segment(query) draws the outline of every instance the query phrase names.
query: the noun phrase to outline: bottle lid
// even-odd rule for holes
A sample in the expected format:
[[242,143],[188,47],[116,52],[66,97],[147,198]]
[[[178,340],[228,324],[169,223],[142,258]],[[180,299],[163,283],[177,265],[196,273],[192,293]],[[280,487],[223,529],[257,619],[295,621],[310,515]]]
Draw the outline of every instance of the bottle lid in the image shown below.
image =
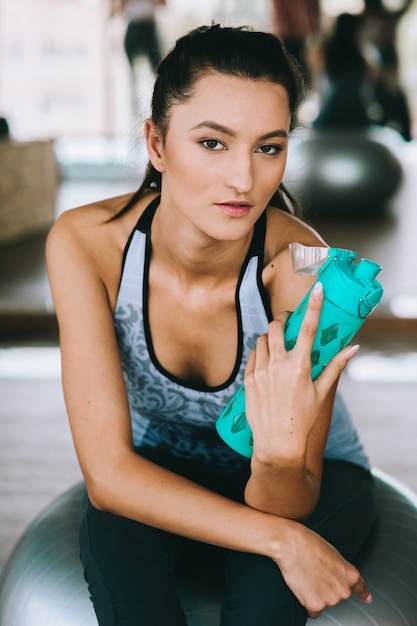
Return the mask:
[[380,270],[381,266],[367,259],[362,259],[356,264],[357,252],[336,248],[329,248],[328,253],[328,259],[319,271],[319,279],[322,280],[325,296],[337,306],[363,319],[369,315],[382,298],[383,290],[376,277]]

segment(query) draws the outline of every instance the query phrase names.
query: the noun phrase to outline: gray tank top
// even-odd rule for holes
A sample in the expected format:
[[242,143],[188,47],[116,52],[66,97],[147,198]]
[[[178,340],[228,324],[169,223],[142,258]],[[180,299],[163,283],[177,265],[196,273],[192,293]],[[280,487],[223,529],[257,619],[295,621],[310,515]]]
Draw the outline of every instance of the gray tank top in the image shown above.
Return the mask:
[[[234,369],[229,379],[218,387],[200,388],[174,377],[161,366],[154,353],[148,318],[148,283],[151,248],[151,222],[160,201],[157,197],[145,210],[128,240],[124,254],[122,273],[114,316],[114,322],[130,408],[134,445],[136,450],[159,449],[162,453],[208,465],[214,468],[237,471],[247,467],[247,460],[233,451],[220,439],[215,428],[216,419],[242,383],[245,366],[250,351],[254,349],[258,337],[266,332],[272,316],[267,295],[262,283],[263,255],[266,226],[266,217],[264,213],[256,224],[251,245],[241,271],[236,291],[236,305],[238,320],[238,347]],[[345,405],[339,393],[336,400],[325,457],[346,460],[369,468],[369,463]]]

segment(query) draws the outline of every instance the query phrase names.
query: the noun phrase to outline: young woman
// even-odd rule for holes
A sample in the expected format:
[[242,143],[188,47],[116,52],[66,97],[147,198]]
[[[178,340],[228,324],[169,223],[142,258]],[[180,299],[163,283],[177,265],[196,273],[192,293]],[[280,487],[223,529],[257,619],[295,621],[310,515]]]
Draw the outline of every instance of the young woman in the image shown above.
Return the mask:
[[[47,247],[48,269],[60,327],[64,392],[74,440],[90,500],[81,529],[81,557],[100,626],[177,626],[186,624],[173,584],[178,563],[201,572],[216,555],[217,575],[224,577],[223,626],[298,625],[355,592],[366,603],[372,598],[358,570],[350,562],[365,540],[374,519],[373,488],[368,461],[348,415],[336,391],[338,377],[358,347],[344,348],[313,383],[310,350],[321,310],[321,287],[313,291],[296,348],[287,353],[283,345],[284,322],[311,285],[312,279],[293,274],[288,244],[324,245],[320,237],[293,214],[282,184],[290,130],[302,90],[298,67],[274,35],[215,25],[198,29],[181,38],[160,65],[154,91],[151,116],[144,125],[150,162],[144,182],[135,194],[110,199],[63,213],[51,231]],[[247,414],[254,438],[254,452],[250,461],[231,450],[216,434],[215,420],[244,380]]]

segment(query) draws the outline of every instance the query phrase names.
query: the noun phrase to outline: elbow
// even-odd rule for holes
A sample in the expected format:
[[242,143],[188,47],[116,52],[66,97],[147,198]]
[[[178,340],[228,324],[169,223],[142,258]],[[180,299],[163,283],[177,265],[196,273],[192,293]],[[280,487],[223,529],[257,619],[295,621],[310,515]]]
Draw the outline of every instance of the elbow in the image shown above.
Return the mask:
[[303,523],[307,521],[315,509],[315,504],[301,505],[293,505],[289,503],[285,504],[281,503],[277,506],[264,506],[260,505],[254,506],[246,502],[251,508],[255,508],[260,511],[266,513],[279,517]]
[[98,510],[117,514],[120,507],[125,485],[131,482],[132,475],[131,458],[138,458],[129,450],[122,450],[121,454],[105,455],[99,455],[95,458],[81,459],[80,463],[86,487],[88,498],[93,507]]
[[274,511],[269,511],[279,517],[284,517],[301,523],[305,523],[309,519],[313,512],[316,506],[317,502],[316,500],[313,502],[306,502],[301,505],[298,504],[293,506],[289,505],[288,507],[279,507]]
[[297,508],[299,510],[294,510],[294,515],[291,516],[291,518],[304,524],[310,517],[316,508],[319,500],[320,490],[319,488],[308,492],[308,496],[304,500],[302,504],[301,502]]
[[108,500],[108,496],[104,487],[99,483],[90,479],[86,480],[86,486],[88,498],[90,502],[94,508],[100,511],[108,511],[109,509],[107,504]]
[[134,453],[124,453],[118,457],[116,456],[112,459],[107,458],[105,463],[100,462],[95,464],[91,463],[87,466],[83,466],[83,471],[88,497],[93,507],[100,511],[121,515],[132,497],[132,488],[135,494],[138,481],[137,470],[136,466],[139,457]]
[[292,519],[301,523],[305,523],[310,517],[315,509],[315,508],[317,504],[317,500],[309,506],[307,507],[302,507],[298,513],[298,514],[293,516]]
[[315,482],[317,481],[310,481],[310,485],[305,498],[300,502],[298,504],[297,510],[294,510],[294,514],[291,518],[297,521],[304,523],[308,520],[314,511],[318,503],[320,494],[320,485]]
[[86,487],[88,498],[93,507],[99,511],[114,512],[116,495],[112,480],[106,480],[106,476],[99,475],[97,476],[85,476]]

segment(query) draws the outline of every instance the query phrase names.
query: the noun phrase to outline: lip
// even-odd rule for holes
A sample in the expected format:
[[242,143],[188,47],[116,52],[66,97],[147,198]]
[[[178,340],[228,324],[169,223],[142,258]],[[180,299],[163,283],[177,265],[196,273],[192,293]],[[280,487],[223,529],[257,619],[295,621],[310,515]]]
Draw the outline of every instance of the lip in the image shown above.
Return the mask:
[[232,201],[234,200],[225,202],[216,203],[217,208],[222,212],[229,216],[236,217],[240,217],[246,215],[251,210],[252,206],[250,203],[239,201]]

